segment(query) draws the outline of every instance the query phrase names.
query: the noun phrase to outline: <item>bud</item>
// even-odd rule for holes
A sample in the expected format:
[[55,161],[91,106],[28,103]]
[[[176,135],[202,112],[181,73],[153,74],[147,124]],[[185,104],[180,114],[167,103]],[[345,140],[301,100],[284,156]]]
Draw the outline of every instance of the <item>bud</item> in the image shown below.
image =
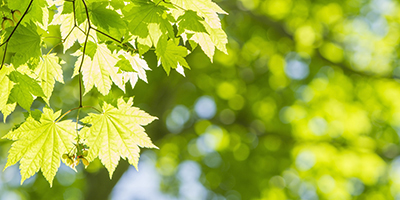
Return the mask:
[[87,159],[85,158],[79,158],[83,161],[82,162],[85,166],[86,168],[89,164],[89,163]]

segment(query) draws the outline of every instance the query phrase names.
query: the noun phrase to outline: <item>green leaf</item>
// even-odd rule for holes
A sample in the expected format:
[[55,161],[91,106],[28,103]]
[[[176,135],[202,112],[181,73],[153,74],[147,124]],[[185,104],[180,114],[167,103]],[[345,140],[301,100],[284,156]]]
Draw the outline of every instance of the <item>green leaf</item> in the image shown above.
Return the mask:
[[73,3],[71,2],[72,3],[66,2],[65,1],[62,7],[61,7],[62,9],[61,14],[68,14],[73,12]]
[[172,12],[178,12],[178,13],[182,12],[182,8],[186,10],[191,10],[197,12],[197,13],[200,17],[204,17],[206,22],[210,27],[215,28],[221,28],[221,23],[218,14],[228,14],[223,10],[216,4],[210,0],[171,0],[170,2],[174,5],[178,6],[178,8],[174,11]]
[[[33,1],[31,6],[27,14],[24,18],[24,20],[20,23],[27,24],[28,24],[32,22],[39,22],[43,24],[44,18],[44,10],[47,9],[47,2],[43,0],[36,0],[34,1]],[[12,10],[18,10],[23,14],[26,9],[27,9],[30,2],[30,0],[8,0],[8,7]]]
[[46,97],[39,83],[27,75],[25,74],[21,74],[20,72],[16,71],[12,71],[9,75],[9,79],[15,83],[15,84],[11,91],[10,98],[11,102],[16,102],[24,109],[29,111],[31,106],[33,102],[33,95],[42,97]]
[[54,113],[50,108],[43,108],[43,113],[39,122],[29,116],[26,121],[18,128],[9,132],[8,134],[3,137],[12,140],[17,140],[13,143],[9,153],[5,169],[10,166],[20,162],[21,184],[28,178],[30,177],[40,170],[41,170],[44,176],[51,186],[55,175],[60,165],[60,160],[63,153],[67,153],[73,147],[73,143],[75,135],[75,124],[70,120],[55,122],[55,120],[60,116],[61,111]]
[[50,104],[48,102],[54,89],[55,81],[57,81],[64,84],[62,72],[63,73],[61,65],[58,64],[59,58],[55,56],[57,55],[55,53],[47,55],[43,55],[43,56],[38,65],[35,69],[34,71],[37,76],[42,80],[40,84],[42,88],[48,104]]
[[86,138],[89,149],[87,158],[90,162],[98,156],[103,164],[108,169],[110,178],[111,178],[121,156],[124,159],[128,159],[129,163],[137,168],[139,157],[140,147],[157,148],[151,141],[145,132],[143,127],[156,119],[145,112],[136,107],[132,107],[133,103],[133,98],[130,98],[126,103],[122,98],[118,98],[118,108],[106,103],[102,106],[103,112],[102,114],[96,114],[90,113],[89,116],[82,119],[82,122],[93,125],[89,128],[85,127],[83,131],[86,132]]
[[[117,56],[110,51],[105,44],[98,44],[93,59],[87,56],[84,57],[84,61],[82,67],[83,82],[85,89],[85,94],[91,90],[95,86],[102,95],[107,95],[111,87],[113,81],[121,88],[123,84],[122,77],[117,75],[118,69],[117,67],[114,67],[118,61]],[[82,54],[78,59],[75,65],[74,75],[73,76],[77,75],[82,61]]]
[[[212,28],[204,21],[196,21],[201,24],[205,31],[206,32],[198,32],[184,28],[180,29],[179,33],[183,32],[186,33],[190,40],[200,45],[201,48],[208,57],[210,58],[211,62],[213,61],[213,57],[215,52],[215,48],[216,48],[223,52],[227,54],[226,44],[228,43],[227,36],[221,28]],[[187,14],[180,16],[182,17],[186,15]],[[192,22],[193,25],[196,22]]]
[[188,10],[190,11],[186,11],[184,15],[180,16],[178,19],[178,35],[180,35],[186,31],[193,32],[202,32],[206,33],[206,30],[204,26],[201,22],[204,21],[203,19],[196,14],[196,12],[192,11]]
[[74,1],[75,3],[75,11],[76,21],[78,25],[82,24],[87,18],[85,7],[82,1],[83,0],[78,0]]
[[121,55],[119,56],[120,60],[116,63],[116,67],[119,67],[120,70],[127,72],[135,72],[135,71],[132,67],[129,61],[130,60],[128,60],[123,56]]
[[179,46],[172,40],[167,41],[163,40],[160,40],[158,46],[156,50],[156,54],[159,61],[162,65],[167,74],[169,75],[171,68],[174,69],[178,68],[182,66],[189,68],[189,66],[184,58],[188,54],[188,50],[184,47],[183,46]]
[[97,49],[97,44],[93,42],[89,41],[87,43],[85,52],[87,56],[88,55],[91,59],[93,59]]
[[[15,54],[12,59],[12,62],[15,67],[17,67],[25,63],[31,59],[39,58],[41,55],[41,39],[39,35],[36,30],[36,26],[34,24],[30,24],[26,26],[20,25],[16,30],[9,41],[7,51]],[[4,42],[4,38],[8,38],[11,33],[12,29],[6,29],[6,34],[2,37]]]
[[31,111],[30,110],[29,115],[37,121],[40,122],[40,119],[42,115],[42,112],[40,110],[36,109]]
[[8,65],[4,65],[2,69],[0,71],[0,110],[3,114],[3,119],[4,123],[7,117],[14,109],[16,105],[16,103],[11,104],[7,104],[12,89],[15,83],[10,80],[8,76],[14,69],[12,66]]
[[174,19],[166,13],[167,9],[163,6],[157,5],[150,1],[144,0],[139,0],[135,1],[124,8],[124,13],[126,19],[130,20],[129,29],[135,38],[137,38],[137,42],[142,45],[150,47],[153,45],[157,47],[158,41],[162,35],[167,35],[172,38],[174,37],[174,32],[170,21]]
[[116,11],[105,8],[108,6],[108,2],[95,2],[91,4],[90,14],[90,18],[94,25],[104,28],[107,31],[109,31],[110,27],[119,29],[124,28],[125,28],[125,25],[121,18],[121,17]]

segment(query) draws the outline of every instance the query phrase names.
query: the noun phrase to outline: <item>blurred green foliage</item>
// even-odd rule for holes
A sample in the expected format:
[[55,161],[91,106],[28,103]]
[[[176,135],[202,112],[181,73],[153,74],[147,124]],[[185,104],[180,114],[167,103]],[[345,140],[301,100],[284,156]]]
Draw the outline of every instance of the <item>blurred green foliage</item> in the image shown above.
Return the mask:
[[[179,196],[180,180],[177,175],[181,163],[189,160],[197,162],[202,172],[198,180],[207,190],[206,199],[263,199],[267,200],[294,199],[400,199],[400,159],[399,154],[400,112],[399,55],[399,3],[391,0],[296,0],[220,0],[216,2],[230,15],[222,17],[223,26],[229,36],[228,55],[218,51],[213,64],[198,47],[187,59],[192,69],[186,72],[186,78],[175,72],[168,76],[157,66],[155,54],[149,51],[145,56],[153,72],[148,73],[149,84],[140,81],[128,94],[135,97],[135,105],[159,118],[145,129],[160,150],[155,150],[157,171],[162,178],[160,189],[165,193]],[[1,197],[18,196],[22,199],[91,199],[95,190],[91,189],[92,180],[100,180],[109,188],[103,198],[107,198],[119,176],[110,182],[99,162],[93,162],[85,173],[81,167],[76,174],[64,169],[59,171],[52,190],[41,176],[37,175],[20,187],[15,167],[1,174]],[[78,104],[77,79],[67,79],[65,85],[57,84],[51,102],[53,108],[66,110]],[[2,136],[15,124],[23,121],[23,113],[13,113],[6,124],[0,124]],[[63,66],[66,73],[65,77],[71,77],[74,58],[67,53],[63,57],[68,62]],[[1,147],[1,163],[4,167],[9,142],[3,140]],[[93,90],[83,101],[96,105],[99,94]],[[32,108],[40,108],[42,102],[36,103]],[[113,87],[115,93],[119,92],[117,87]],[[49,48],[54,41],[49,40]]]

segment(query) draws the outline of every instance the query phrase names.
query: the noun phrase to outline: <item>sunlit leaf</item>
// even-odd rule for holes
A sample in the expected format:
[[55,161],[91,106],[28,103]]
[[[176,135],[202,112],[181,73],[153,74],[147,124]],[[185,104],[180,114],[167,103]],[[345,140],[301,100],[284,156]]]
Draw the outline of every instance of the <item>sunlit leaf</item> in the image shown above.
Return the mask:
[[54,113],[50,108],[44,108],[40,121],[37,121],[31,117],[28,117],[26,121],[18,128],[10,132],[3,137],[15,141],[10,149],[5,169],[10,166],[15,164],[20,160],[21,184],[28,178],[35,174],[37,171],[41,170],[44,176],[52,186],[54,177],[60,165],[60,161],[62,154],[66,152],[73,147],[73,142],[75,135],[75,125],[71,120],[67,120],[59,122],[54,121],[60,116],[61,111]]
[[133,99],[131,97],[126,103],[121,97],[118,101],[118,108],[117,108],[105,102],[102,108],[104,113],[98,114],[91,113],[81,121],[85,123],[91,124],[91,128],[85,128],[87,132],[85,138],[89,147],[87,159],[91,161],[98,157],[109,172],[110,179],[111,178],[120,158],[128,159],[129,163],[137,168],[139,157],[140,147],[153,148],[157,148],[151,141],[145,132],[144,128],[142,127],[152,122],[155,118],[136,107],[132,107],[133,103]]

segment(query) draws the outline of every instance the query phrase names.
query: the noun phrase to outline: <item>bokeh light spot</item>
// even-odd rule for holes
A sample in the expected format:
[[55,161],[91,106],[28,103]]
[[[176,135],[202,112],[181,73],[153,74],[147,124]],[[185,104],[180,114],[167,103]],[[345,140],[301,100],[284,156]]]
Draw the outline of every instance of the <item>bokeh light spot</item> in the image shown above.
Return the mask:
[[214,101],[211,97],[207,96],[202,96],[196,101],[195,106],[195,111],[197,115],[201,118],[205,119],[209,119],[213,118],[216,112],[216,105]]

